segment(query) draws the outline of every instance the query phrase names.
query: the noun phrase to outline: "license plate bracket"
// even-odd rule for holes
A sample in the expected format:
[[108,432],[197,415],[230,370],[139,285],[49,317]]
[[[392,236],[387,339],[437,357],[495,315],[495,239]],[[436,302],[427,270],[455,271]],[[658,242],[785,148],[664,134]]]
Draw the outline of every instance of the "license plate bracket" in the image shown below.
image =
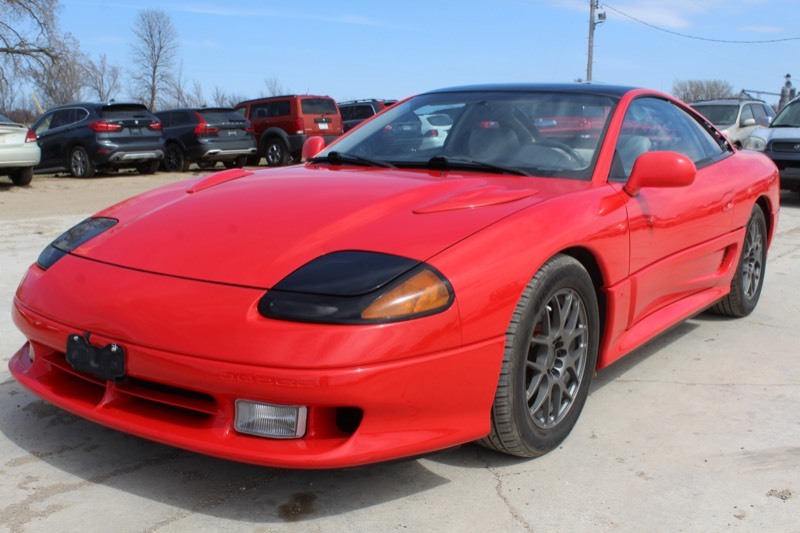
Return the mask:
[[82,335],[73,333],[68,336],[65,354],[67,362],[78,372],[90,374],[100,379],[111,381],[117,380],[125,376],[125,349],[114,342],[103,347],[98,347],[89,343],[88,334]]

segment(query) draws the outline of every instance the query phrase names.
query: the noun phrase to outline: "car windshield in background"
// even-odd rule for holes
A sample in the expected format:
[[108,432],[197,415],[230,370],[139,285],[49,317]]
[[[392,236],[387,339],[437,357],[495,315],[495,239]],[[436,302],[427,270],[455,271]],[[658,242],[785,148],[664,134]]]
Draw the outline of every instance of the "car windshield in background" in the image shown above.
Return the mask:
[[300,100],[303,114],[337,114],[337,109],[333,100],[326,98],[305,98]]
[[360,157],[367,161],[390,164],[399,167],[471,170],[486,172],[505,170],[517,174],[589,179],[608,120],[617,102],[611,97],[571,93],[533,92],[484,92],[471,91],[420,95],[391,108],[320,154],[318,161],[337,151],[331,159],[342,161],[338,154]]
[[800,100],[796,100],[783,108],[772,122],[772,127],[800,127]]
[[736,123],[739,110],[739,105],[709,105],[697,104],[692,106],[699,112],[715,125],[719,127],[729,126]]

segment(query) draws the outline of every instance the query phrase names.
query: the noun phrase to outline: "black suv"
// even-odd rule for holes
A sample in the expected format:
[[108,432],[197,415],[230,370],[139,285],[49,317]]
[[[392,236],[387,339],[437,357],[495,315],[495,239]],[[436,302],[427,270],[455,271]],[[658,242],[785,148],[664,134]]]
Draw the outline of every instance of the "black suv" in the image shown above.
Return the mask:
[[256,145],[251,127],[247,120],[231,108],[190,108],[160,111],[155,114],[162,121],[165,143],[166,156],[161,166],[168,171],[186,171],[191,163],[196,163],[202,168],[214,166],[218,162],[222,162],[226,168],[240,168],[245,165],[248,157],[256,154]]
[[338,106],[342,117],[343,129],[346,132],[363,121],[382,111],[384,109],[396,103],[396,100],[364,99],[366,100],[356,100],[343,102],[339,102]]
[[143,105],[135,103],[74,103],[51,108],[35,122],[31,129],[37,134],[37,141],[41,149],[41,160],[34,172],[46,172],[69,171],[73,176],[85,178],[93,176],[97,171],[101,172],[123,168],[136,168],[140,173],[147,174],[156,172],[164,155],[164,149],[161,122]]

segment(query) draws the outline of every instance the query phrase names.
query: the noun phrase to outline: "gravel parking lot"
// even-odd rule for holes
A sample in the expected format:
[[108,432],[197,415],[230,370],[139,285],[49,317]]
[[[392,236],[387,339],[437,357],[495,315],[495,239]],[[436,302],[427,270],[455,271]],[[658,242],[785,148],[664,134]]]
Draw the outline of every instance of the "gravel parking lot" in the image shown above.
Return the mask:
[[16,284],[44,246],[62,231],[102,207],[155,186],[208,173],[197,171],[183,174],[122,174],[85,180],[36,175],[31,187],[19,188],[0,177],[0,515],[0,532],[125,531],[585,531],[591,529],[622,531],[800,531],[800,369],[798,344],[800,325],[800,195],[784,193],[778,234],[770,253],[765,287],[757,310],[744,320],[730,320],[703,315],[683,323],[598,375],[579,424],[559,450],[537,460],[515,460],[469,444],[417,459],[337,471],[290,471],[232,463],[163,446],[113,431],[77,418],[37,399],[11,379],[6,362],[25,340],[12,323],[9,312]]

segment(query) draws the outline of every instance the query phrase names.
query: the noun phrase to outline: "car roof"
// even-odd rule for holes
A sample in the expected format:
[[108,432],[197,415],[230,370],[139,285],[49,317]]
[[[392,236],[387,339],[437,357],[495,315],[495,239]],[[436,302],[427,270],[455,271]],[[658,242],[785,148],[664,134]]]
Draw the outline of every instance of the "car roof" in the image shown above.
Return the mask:
[[507,84],[487,84],[451,87],[429,91],[423,94],[432,94],[454,92],[553,92],[597,95],[614,97],[618,98],[633,90],[638,89],[635,87],[582,83],[509,83]]
[[233,107],[238,107],[244,104],[256,102],[260,102],[279,99],[290,98],[318,98],[333,99],[329,96],[325,95],[299,94],[301,95],[294,94],[285,95],[271,96],[252,99],[242,101],[238,103]]
[[132,105],[146,107],[144,104],[137,102],[120,102],[113,101],[109,102],[76,102],[55,106],[49,109],[58,109],[74,107],[92,107],[115,106],[130,106]]
[[234,111],[234,109],[230,107],[189,107],[187,108],[171,108],[157,111],[155,114],[159,114],[168,112],[181,111],[194,111],[198,112],[209,111]]
[[734,98],[730,98],[728,99],[719,99],[699,101],[694,102],[690,105],[694,106],[697,105],[737,105],[745,103],[766,103],[762,100],[755,99],[749,98],[744,99]]

